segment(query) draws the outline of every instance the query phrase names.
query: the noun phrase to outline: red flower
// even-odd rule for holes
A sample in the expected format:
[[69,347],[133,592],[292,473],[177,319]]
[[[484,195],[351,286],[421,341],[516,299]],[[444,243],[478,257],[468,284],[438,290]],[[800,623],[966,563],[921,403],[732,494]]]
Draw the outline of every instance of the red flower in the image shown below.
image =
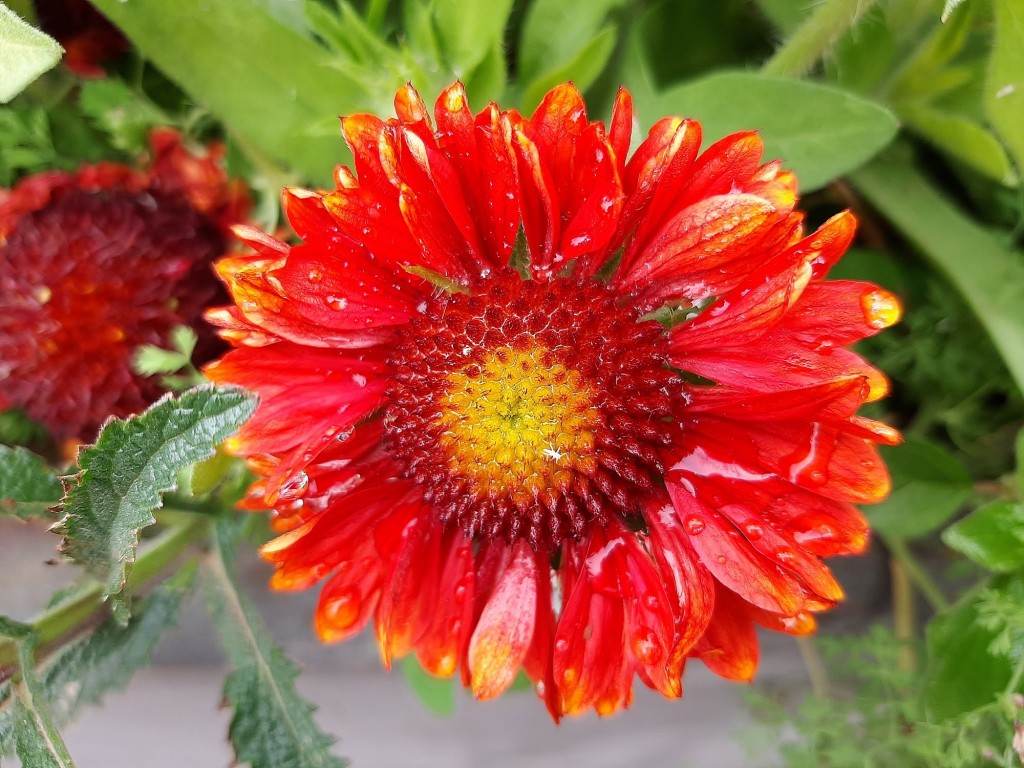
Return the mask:
[[[141,409],[162,393],[157,380],[135,375],[130,361],[140,344],[165,345],[174,326],[197,322],[203,310],[225,298],[211,271],[211,261],[225,253],[229,226],[244,217],[249,201],[243,186],[229,182],[220,166],[224,148],[216,146],[200,158],[185,149],[177,132],[162,128],[151,135],[152,163],[146,171],[108,163],[81,167],[75,173],[49,172],[27,177],[10,190],[0,189],[0,408],[18,404],[59,438],[87,439],[108,415],[123,416]],[[200,343],[199,356],[208,361],[217,351],[212,337]]]
[[246,227],[238,232],[256,253],[223,260],[219,268],[237,303],[209,315],[236,348],[208,369],[213,380],[247,386],[261,395],[261,406],[233,443],[261,476],[246,505],[273,509],[280,536],[262,549],[277,568],[274,587],[299,590],[326,578],[316,615],[316,629],[327,642],[351,637],[373,619],[384,661],[412,652],[435,675],[460,674],[479,699],[495,696],[524,668],[555,718],[593,708],[604,714],[630,704],[633,675],[668,696],[681,696],[684,662],[695,655],[722,676],[749,681],[758,660],[755,624],[797,634],[814,630],[813,612],[833,607],[843,594],[820,557],[864,550],[868,526],[853,504],[884,498],[890,483],[873,444],[899,441],[893,429],[854,415],[859,406],[886,393],[885,377],[843,346],[890,325],[900,314],[895,298],[870,284],[821,280],[854,237],[854,218],[843,212],[805,238],[792,174],[761,160],[762,143],[754,132],[731,135],[698,154],[702,131],[696,121],[663,118],[627,160],[632,121],[630,96],[621,90],[609,128],[588,120],[582,98],[571,84],[554,89],[529,120],[491,105],[474,116],[458,83],[442,93],[435,108],[436,129],[413,88],[398,92],[396,121],[358,114],[342,120],[357,172],[340,167],[331,193],[289,190],[284,197],[289,220],[305,244],[292,247]]

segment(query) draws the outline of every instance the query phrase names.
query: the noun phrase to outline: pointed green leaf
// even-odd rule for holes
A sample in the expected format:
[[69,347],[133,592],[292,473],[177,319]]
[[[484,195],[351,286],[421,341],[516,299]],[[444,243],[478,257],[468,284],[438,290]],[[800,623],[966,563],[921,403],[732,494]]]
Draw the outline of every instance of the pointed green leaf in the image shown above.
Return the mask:
[[232,669],[225,683],[225,699],[234,711],[228,733],[238,762],[257,768],[343,768],[347,763],[327,751],[334,740],[317,726],[312,716],[313,708],[296,690],[297,667],[271,638],[250,601],[239,589],[234,576],[234,552],[240,527],[234,521],[222,519],[218,521],[204,582],[209,609]]
[[61,485],[54,470],[48,466],[42,458],[23,448],[0,445],[0,517],[12,514],[23,518],[31,516],[48,514],[48,507],[57,503],[62,495]]
[[1014,159],[1020,172],[1024,173],[1024,99],[1024,4],[1019,0],[994,0],[996,19],[995,39],[990,58],[988,75],[985,87],[985,106],[988,117],[999,133]]
[[518,78],[524,89],[522,103],[525,110],[532,110],[551,86],[571,79],[581,89],[586,89],[603,69],[610,55],[617,36],[616,27],[604,24],[610,13],[626,4],[626,0],[538,0],[529,6],[524,20],[519,47]]
[[239,134],[264,154],[316,181],[327,182],[335,165],[348,155],[338,129],[337,116],[360,109],[365,99],[360,85],[340,76],[332,66],[330,54],[313,41],[281,23],[266,11],[266,3],[255,0],[130,0],[95,0],[94,4],[118,26],[148,59],[224,122],[228,129]]
[[893,489],[888,498],[865,509],[872,525],[886,537],[912,538],[924,535],[938,528],[956,512],[972,493],[972,485],[968,473],[956,458],[938,445],[921,439],[910,438],[902,445],[880,449],[892,475]]
[[916,106],[899,109],[900,115],[910,127],[938,148],[977,171],[1000,183],[1010,186],[1017,183],[1018,179],[1000,142],[982,125],[962,116],[945,113],[929,106]]
[[80,473],[66,480],[67,488],[62,505],[64,516],[56,529],[65,539],[62,551],[102,580],[105,597],[113,597],[115,614],[127,618],[122,590],[136,555],[140,531],[155,522],[153,511],[162,505],[161,494],[174,489],[178,471],[213,454],[216,446],[236,430],[253,413],[256,399],[240,390],[205,387],[190,390],[177,397],[166,396],[141,414],[125,420],[110,420],[95,443],[80,454]]
[[0,103],[5,103],[11,100],[40,75],[57,64],[64,51],[57,42],[45,34],[26,23],[15,13],[0,2]]
[[465,77],[495,49],[501,50],[505,26],[512,7],[512,0],[433,0],[434,24],[445,60],[459,77]]
[[947,546],[963,554],[980,565],[994,572],[1009,572],[1024,568],[1024,504],[1010,501],[997,501],[983,506],[945,530],[941,536]]
[[692,117],[700,121],[704,132],[705,145],[730,133],[742,130],[758,130],[765,143],[765,159],[782,158],[786,167],[796,171],[802,192],[813,190],[859,167],[886,146],[895,137],[898,126],[896,118],[882,106],[839,89],[797,80],[767,76],[751,72],[724,72],[710,75],[648,96],[641,91],[634,94],[639,118],[646,127],[665,115]]

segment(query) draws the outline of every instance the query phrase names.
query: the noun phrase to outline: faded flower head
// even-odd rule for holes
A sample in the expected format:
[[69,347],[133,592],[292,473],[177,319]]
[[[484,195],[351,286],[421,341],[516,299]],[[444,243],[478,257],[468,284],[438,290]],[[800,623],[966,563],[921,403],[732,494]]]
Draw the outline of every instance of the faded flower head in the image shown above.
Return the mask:
[[[249,199],[242,185],[229,182],[220,166],[223,149],[217,145],[200,157],[186,150],[175,130],[161,129],[151,135],[151,163],[145,170],[107,163],[79,168],[73,173],[49,172],[27,177],[10,190],[0,190],[0,407],[19,406],[59,438],[88,439],[108,415],[125,416],[146,406],[163,392],[157,380],[135,374],[130,361],[141,344],[164,346],[177,325],[197,323],[203,310],[224,298],[210,264],[227,250],[229,226],[245,216]],[[199,351],[209,359],[215,351],[209,337]]]
[[246,504],[271,509],[280,536],[263,547],[279,589],[303,589],[325,579],[314,621],[321,639],[350,638],[372,620],[385,662],[412,652],[434,675],[459,675],[480,699],[500,694],[524,668],[554,718],[591,709],[607,714],[630,704],[634,676],[669,697],[681,696],[684,662],[695,656],[725,678],[750,680],[757,664],[756,624],[797,635],[814,630],[814,612],[832,607],[843,595],[821,557],[863,551],[868,525],[853,504],[880,500],[890,485],[874,444],[899,442],[892,428],[855,415],[859,406],[886,394],[886,378],[844,346],[896,322],[900,307],[891,295],[871,284],[822,280],[853,239],[855,219],[843,212],[806,236],[792,174],[762,160],[762,142],[754,132],[731,135],[700,152],[701,128],[696,121],[665,117],[629,157],[633,118],[629,93],[620,91],[609,127],[588,119],[583,99],[571,84],[553,89],[530,119],[492,105],[474,115],[460,83],[441,93],[432,116],[411,86],[398,91],[395,120],[355,114],[342,120],[355,168],[339,167],[332,192],[288,191],[283,200],[301,245],[292,246],[249,228],[239,233],[255,252],[223,260],[218,267],[236,303],[208,315],[236,348],[207,370],[214,381],[244,385],[260,394],[261,406],[231,445],[260,475]]

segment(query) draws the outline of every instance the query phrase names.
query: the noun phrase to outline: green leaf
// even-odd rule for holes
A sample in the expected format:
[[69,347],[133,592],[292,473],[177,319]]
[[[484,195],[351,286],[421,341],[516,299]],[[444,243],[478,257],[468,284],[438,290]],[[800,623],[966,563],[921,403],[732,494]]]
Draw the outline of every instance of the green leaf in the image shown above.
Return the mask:
[[571,58],[558,66],[547,70],[529,83],[520,101],[524,112],[532,112],[550,89],[559,84],[570,80],[581,89],[585,89],[593,83],[604,69],[616,45],[618,30],[611,24],[602,29]]
[[805,0],[755,0],[755,3],[767,19],[783,33],[788,33],[797,28],[806,17],[808,6]]
[[332,66],[330,54],[314,42],[275,20],[257,0],[131,0],[95,0],[94,4],[130,38],[144,56],[224,122],[225,126],[283,165],[296,169],[312,180],[327,183],[335,165],[346,160],[347,152],[338,131],[337,115],[357,110],[366,100],[359,84],[340,76]]
[[426,708],[437,715],[449,716],[454,712],[455,700],[453,679],[436,677],[426,672],[414,656],[410,655],[401,660],[402,671],[408,684],[417,697]]
[[36,639],[31,627],[0,616],[0,634],[13,638],[18,644],[18,670],[14,681],[0,689],[0,702],[4,707],[0,712],[0,752],[12,744],[23,768],[73,768],[74,764],[47,706],[43,689],[35,670],[35,653]]
[[963,554],[980,565],[994,572],[1009,572],[1024,568],[1024,504],[1010,501],[996,501],[981,507],[965,518],[943,531],[942,538],[946,545]]
[[1024,392],[1024,263],[1011,251],[998,242],[991,233],[963,214],[960,208],[937,191],[916,168],[903,147],[895,147],[853,175],[854,184],[882,215],[895,225],[949,281],[964,297],[995,344],[1020,389]]
[[61,484],[54,470],[47,465],[44,459],[23,448],[0,445],[0,517],[11,514],[24,518],[31,516],[48,514],[48,507],[55,504],[60,500],[62,493]]
[[138,153],[148,148],[148,135],[152,127],[169,123],[168,116],[144,96],[120,80],[110,78],[86,81],[82,84],[78,103],[81,111],[109,136],[114,147],[133,153]]
[[954,515],[973,492],[969,475],[957,459],[938,445],[919,438],[909,438],[904,444],[894,447],[881,447],[881,453],[892,475],[893,489],[888,499],[864,509],[872,524],[884,537],[915,538],[933,531]]
[[512,7],[512,0],[433,0],[434,24],[445,60],[459,77],[465,77],[495,49],[501,50],[505,26]]
[[946,23],[949,19],[957,7],[965,2],[965,0],[946,0],[946,1],[941,14],[941,19],[942,23]]
[[58,43],[47,35],[26,23],[15,13],[0,2],[0,103],[5,103],[11,100],[40,75],[57,64],[64,51]]
[[917,106],[901,108],[899,113],[909,126],[939,149],[993,180],[1008,186],[1018,183],[1017,176],[1002,145],[989,131],[977,122],[961,116],[949,114],[928,106]]
[[152,512],[161,506],[161,494],[176,488],[176,474],[184,468],[213,454],[215,446],[235,431],[255,410],[255,398],[239,390],[204,387],[190,390],[177,397],[166,396],[141,414],[125,420],[110,420],[95,443],[80,454],[80,473],[66,480],[67,488],[62,506],[65,515],[55,529],[65,537],[62,551],[102,580],[105,597],[112,598],[116,617],[127,620],[127,607],[122,592],[128,573],[135,560],[140,530],[156,522]]
[[988,118],[999,133],[1014,159],[1020,172],[1024,173],[1024,92],[1024,5],[1018,0],[993,0],[996,18],[995,38],[989,63],[984,102]]
[[561,82],[571,80],[581,89],[586,89],[603,70],[613,50],[617,36],[616,26],[604,24],[610,13],[626,4],[627,0],[537,0],[527,9],[519,44],[518,81],[524,85],[521,105],[526,112],[531,111],[550,88]]
[[217,523],[204,580],[204,588],[209,609],[232,669],[225,683],[225,699],[234,711],[228,733],[238,762],[258,768],[342,768],[346,762],[330,754],[328,749],[334,740],[319,729],[311,715],[315,708],[298,694],[295,685],[298,669],[270,636],[248,598],[240,591],[234,575],[234,551],[241,528],[237,521],[222,518]]
[[927,627],[926,634],[928,661],[924,676],[923,700],[930,715],[939,720],[947,719],[990,703],[998,692],[1003,690],[1011,676],[1011,661],[1007,656],[990,654],[989,649],[999,632],[981,623],[976,600],[967,600],[935,617]]
[[832,87],[749,72],[722,72],[692,81],[649,96],[640,91],[635,96],[641,122],[647,127],[662,116],[673,114],[697,118],[703,127],[705,144],[735,131],[757,129],[764,140],[767,159],[781,158],[797,175],[803,192],[819,188],[834,179],[858,168],[887,145],[895,136],[898,126],[896,118],[886,109],[862,98]]

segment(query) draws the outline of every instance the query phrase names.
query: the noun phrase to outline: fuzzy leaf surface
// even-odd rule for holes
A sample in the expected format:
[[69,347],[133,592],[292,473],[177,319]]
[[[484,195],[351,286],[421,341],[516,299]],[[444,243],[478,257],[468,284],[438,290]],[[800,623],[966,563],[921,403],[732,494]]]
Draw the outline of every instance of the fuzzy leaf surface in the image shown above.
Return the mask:
[[61,58],[63,50],[55,40],[25,22],[5,5],[0,2],[0,104],[11,100],[40,75],[55,66]]
[[155,522],[153,511],[162,505],[161,494],[175,489],[177,472],[212,455],[217,445],[232,433],[253,413],[256,399],[240,390],[203,387],[183,392],[179,397],[166,396],[140,415],[108,422],[95,445],[84,450],[80,456],[80,473],[66,480],[67,488],[62,505],[64,516],[56,530],[65,537],[63,551],[102,581],[105,597],[114,598],[114,613],[124,622],[128,614],[122,590],[135,557],[141,530]]
[[239,528],[234,521],[220,520],[216,527],[214,542],[204,580],[205,592],[209,609],[232,669],[225,682],[224,695],[233,712],[229,735],[238,763],[258,768],[344,768],[347,762],[331,754],[328,749],[334,740],[319,728],[313,718],[314,707],[299,695],[294,684],[298,669],[269,635],[253,605],[240,590],[234,575],[234,552]]

